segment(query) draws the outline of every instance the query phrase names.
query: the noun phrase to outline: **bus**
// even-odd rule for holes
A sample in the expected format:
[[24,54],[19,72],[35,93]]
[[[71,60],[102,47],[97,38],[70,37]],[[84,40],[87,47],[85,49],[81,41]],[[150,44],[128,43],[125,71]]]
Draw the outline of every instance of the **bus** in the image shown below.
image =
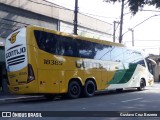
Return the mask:
[[136,88],[141,91],[147,86],[152,86],[154,81],[153,73],[152,64],[148,65],[148,56],[144,56],[142,52],[132,49],[126,47],[122,44],[101,40],[83,37],[82,36],[74,35],[36,26],[30,25],[19,29],[10,34],[6,39],[5,52],[6,66],[8,79],[7,83],[10,91],[16,94],[41,94],[48,98],[52,99],[55,95],[60,94],[67,94],[71,98],[77,98],[81,96],[90,97],[94,96],[96,91],[116,89],[117,91],[121,91],[127,88]]

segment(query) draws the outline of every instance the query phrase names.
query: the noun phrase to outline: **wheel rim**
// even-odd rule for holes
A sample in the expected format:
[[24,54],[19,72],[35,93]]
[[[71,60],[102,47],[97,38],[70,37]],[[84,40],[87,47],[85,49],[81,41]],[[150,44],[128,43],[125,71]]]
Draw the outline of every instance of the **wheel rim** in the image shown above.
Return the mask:
[[70,93],[75,96],[78,96],[80,92],[79,93],[80,90],[78,85],[75,84],[71,86]]

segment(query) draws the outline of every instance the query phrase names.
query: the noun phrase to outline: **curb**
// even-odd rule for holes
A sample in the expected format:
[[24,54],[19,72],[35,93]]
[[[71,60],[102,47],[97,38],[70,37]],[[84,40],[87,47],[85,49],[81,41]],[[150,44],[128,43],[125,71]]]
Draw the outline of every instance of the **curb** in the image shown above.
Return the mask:
[[18,96],[14,97],[10,96],[6,98],[0,98],[0,104],[6,103],[19,102],[31,100],[36,100],[39,99],[37,100],[46,99],[42,96],[28,96],[16,97]]

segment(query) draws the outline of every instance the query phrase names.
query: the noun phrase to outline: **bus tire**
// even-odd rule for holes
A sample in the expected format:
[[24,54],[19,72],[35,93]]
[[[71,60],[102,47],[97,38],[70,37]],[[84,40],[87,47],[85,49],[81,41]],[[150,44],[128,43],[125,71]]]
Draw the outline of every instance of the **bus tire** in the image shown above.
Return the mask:
[[83,87],[82,96],[86,97],[90,97],[94,96],[96,88],[95,83],[93,81],[89,80],[85,83],[85,86]]
[[68,97],[74,99],[78,98],[80,96],[81,90],[80,84],[76,81],[70,81],[68,87]]
[[140,81],[140,87],[137,88],[138,91],[143,91],[146,85],[145,81],[146,80],[142,79]]

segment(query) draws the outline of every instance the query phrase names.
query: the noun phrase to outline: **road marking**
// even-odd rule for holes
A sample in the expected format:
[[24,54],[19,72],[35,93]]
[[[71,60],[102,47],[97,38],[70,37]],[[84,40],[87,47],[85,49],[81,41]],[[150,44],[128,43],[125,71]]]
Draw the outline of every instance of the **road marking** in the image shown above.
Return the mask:
[[139,100],[144,98],[135,98],[137,99],[133,99],[121,101],[122,102],[127,102]]

